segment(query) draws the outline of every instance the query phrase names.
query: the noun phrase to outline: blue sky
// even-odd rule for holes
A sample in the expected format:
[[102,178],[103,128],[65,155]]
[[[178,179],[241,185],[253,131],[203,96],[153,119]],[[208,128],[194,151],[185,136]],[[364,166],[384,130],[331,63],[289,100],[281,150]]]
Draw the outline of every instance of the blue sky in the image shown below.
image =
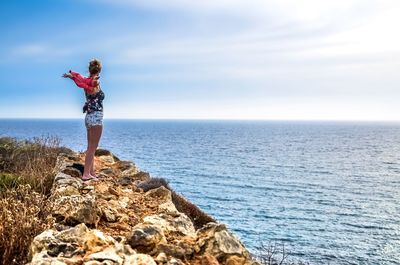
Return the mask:
[[83,91],[75,87],[72,82],[61,78],[62,73],[71,69],[86,74],[88,61],[95,57],[103,61],[102,87],[106,94],[105,118],[215,119],[356,120],[400,120],[399,88],[400,38],[398,33],[400,2],[395,0],[339,0],[333,1],[297,0],[204,0],[200,1],[178,0],[146,0],[19,1],[5,0],[0,3],[0,110],[0,117],[71,118],[82,118]]

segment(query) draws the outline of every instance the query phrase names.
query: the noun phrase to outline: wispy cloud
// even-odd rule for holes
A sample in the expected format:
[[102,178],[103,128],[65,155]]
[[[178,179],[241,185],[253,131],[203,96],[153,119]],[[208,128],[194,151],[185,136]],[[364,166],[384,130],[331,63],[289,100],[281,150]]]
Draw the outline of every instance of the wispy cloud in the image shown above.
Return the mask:
[[[237,115],[246,108],[251,110],[246,114],[259,117],[294,104],[298,100],[305,100],[298,108],[306,109],[307,102],[319,108],[334,108],[333,99],[338,106],[343,98],[348,96],[346,110],[351,108],[350,102],[364,99],[362,106],[367,106],[371,101],[381,99],[388,100],[388,94],[400,96],[396,89],[399,79],[396,72],[400,63],[400,38],[396,32],[400,21],[400,2],[393,0],[380,1],[376,0],[321,1],[317,0],[205,0],[201,1],[179,0],[87,0],[86,3],[94,3],[97,11],[108,10],[86,21],[75,17],[79,26],[63,28],[62,34],[21,37],[10,45],[2,47],[1,58],[18,63],[26,60],[31,63],[44,62],[48,65],[68,65],[95,56],[105,60],[105,85],[119,88],[109,93],[120,101],[114,104],[114,115],[118,116],[117,105],[139,94],[143,97],[143,105],[175,99],[174,103],[180,110],[171,110],[169,115],[174,115],[186,110],[188,116],[203,116],[208,114],[199,112],[203,105],[210,104],[209,113],[230,112],[225,116]],[[167,103],[160,104],[165,108],[151,115],[166,113]],[[303,115],[310,116],[314,108],[308,108]],[[319,112],[330,116],[334,111],[328,110]],[[186,99],[191,101],[184,104],[177,101]],[[144,115],[146,111],[134,109]],[[189,97],[191,91],[197,97]],[[81,62],[83,70],[86,62]]]

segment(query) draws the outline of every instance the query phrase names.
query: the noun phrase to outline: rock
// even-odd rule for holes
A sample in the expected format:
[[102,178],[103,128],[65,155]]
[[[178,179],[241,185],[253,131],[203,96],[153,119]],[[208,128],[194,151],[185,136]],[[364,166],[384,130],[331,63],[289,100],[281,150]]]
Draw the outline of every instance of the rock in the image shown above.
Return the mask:
[[45,251],[38,253],[32,257],[32,258],[31,262],[26,265],[70,265],[63,262],[61,261],[56,258],[52,257],[49,256],[46,251]]
[[89,231],[88,227],[84,224],[80,224],[73,227],[54,234],[54,235],[57,241],[60,242],[75,243],[79,245],[83,245],[84,243],[84,238],[85,236]]
[[118,178],[118,183],[122,186],[127,186],[133,183],[132,179],[130,179],[132,178],[128,176],[125,176],[121,177],[119,180]]
[[120,197],[121,192],[119,191],[120,190],[113,187],[109,187],[108,190],[109,193],[118,197],[119,195]]
[[165,237],[162,231],[159,227],[153,225],[145,224],[140,224],[135,226],[130,234],[127,238],[127,243],[133,248],[138,250],[139,252],[152,254],[153,251],[156,250],[156,246],[160,243],[166,243]]
[[113,160],[118,162],[119,161],[121,160],[111,152],[109,150],[98,148],[95,152],[95,156],[100,156],[98,157],[105,156],[111,156]]
[[121,172],[121,176],[123,177],[126,176],[130,177],[133,176],[138,173],[139,170],[134,166]]
[[132,179],[142,181],[149,180],[151,178],[149,173],[148,172],[140,171],[138,172],[134,175],[133,174]]
[[168,263],[170,265],[185,265],[185,263],[184,263],[180,260],[175,258],[171,258]]
[[104,168],[100,170],[100,173],[106,175],[106,176],[111,175],[115,175],[115,173],[113,169],[109,167],[108,168]]
[[111,261],[113,265],[116,264],[123,264],[123,259],[116,253],[115,248],[111,247],[109,247],[107,248],[102,250],[102,251],[91,254],[86,257],[85,257],[84,261],[95,261],[104,262]]
[[164,263],[168,262],[168,258],[166,254],[164,252],[160,252],[162,253],[159,253],[155,259],[156,262],[159,263]]
[[57,189],[58,187],[65,186],[72,186],[78,189],[80,189],[83,185],[83,183],[81,179],[79,178],[75,178],[61,172],[60,172],[54,177],[53,189]]
[[33,257],[32,262],[34,261],[38,263],[41,258],[45,258],[42,253],[46,253],[48,258],[55,257],[59,256],[61,254],[67,257],[71,257],[76,254],[79,254],[81,250],[80,246],[84,245],[84,239],[85,235],[88,231],[88,229],[83,223],[73,228],[67,229],[63,231],[59,232],[52,230],[47,230],[43,232],[34,238],[31,244],[30,248],[30,252]]
[[60,154],[57,158],[54,170],[56,172],[60,172],[65,169],[68,164],[70,164],[67,154]]
[[[85,261],[94,261],[105,262],[109,261],[113,264],[123,264],[123,255],[131,255],[135,253],[130,247],[121,244],[111,237],[98,230],[90,230],[83,223],[72,228],[59,232],[52,230],[48,230],[35,237],[31,245],[31,252],[33,257],[32,261],[37,262],[34,264],[41,264],[38,260],[48,260],[52,265],[55,260],[68,264],[81,264]],[[42,254],[46,252],[46,256]],[[85,256],[83,261],[81,258]]]
[[[199,248],[201,253],[208,254],[216,257],[220,261],[224,261],[228,256],[236,255],[240,257],[244,257],[246,261],[246,259],[250,259],[250,254],[244,247],[240,242],[238,238],[228,231],[225,225],[216,223],[209,223],[197,231],[197,244]],[[231,262],[239,260],[233,258]]]
[[58,187],[53,191],[52,195],[54,198],[58,198],[66,196],[79,195],[80,195],[80,192],[76,187],[72,186],[68,185],[70,186],[62,186]]
[[123,208],[127,208],[131,203],[130,199],[127,197],[121,197],[120,199],[119,197],[118,204],[121,205],[119,206]]
[[109,150],[98,148],[95,152],[95,156],[111,156],[113,155]]
[[104,248],[104,247],[111,246],[115,245],[117,243],[115,239],[114,239],[110,236],[106,235],[102,232],[98,230],[91,230],[89,231],[83,235],[83,239],[84,243],[83,245],[84,249],[88,252],[94,252]]
[[48,245],[53,242],[56,242],[56,239],[54,235],[54,231],[52,230],[46,230],[34,238],[31,244],[30,248],[30,252],[34,254],[42,252],[47,246]]
[[73,167],[68,167],[61,172],[68,175],[69,175],[73,177],[78,178],[82,177],[82,175],[81,171]]
[[150,190],[145,193],[145,196],[151,198],[157,199],[163,201],[172,201],[171,193],[172,192],[163,186],[160,186],[160,187],[153,189]]
[[234,256],[229,256],[226,260],[226,265],[244,265],[246,263],[246,259],[244,257],[233,255]]
[[192,221],[183,213],[173,214],[166,214],[164,213],[162,214],[146,216],[143,220],[147,223],[152,224],[159,227],[163,230],[164,234],[173,233],[181,235],[186,235],[193,234],[195,231]]
[[170,243],[160,243],[157,247],[158,252],[164,252],[166,255],[174,257],[180,259],[190,258],[193,254],[194,250],[192,246],[184,243],[184,242],[174,242]]
[[161,186],[150,190],[145,193],[145,197],[149,199],[149,200],[154,199],[161,202],[163,202],[159,204],[159,209],[167,213],[175,214],[179,214],[173,202],[172,201],[172,195],[170,190],[163,186]]
[[124,262],[123,265],[157,265],[153,258],[150,256],[146,254],[133,254],[135,255],[128,256],[126,257]]
[[103,162],[107,164],[113,164],[115,162],[113,157],[111,156],[99,156],[99,159]]
[[98,222],[100,218],[100,211],[96,204],[95,198],[89,195],[84,196],[78,195],[74,195],[70,196],[64,196],[59,198],[54,201],[53,211],[53,215],[56,219],[56,221],[64,224],[73,225],[81,223],[96,227]]
[[130,169],[135,168],[136,168],[135,164],[133,162],[129,161],[119,161],[115,163],[115,166],[122,172],[123,172]]
[[105,208],[101,208],[102,216],[102,218],[108,222],[116,222],[117,220],[117,216],[118,212],[116,212],[113,208],[109,207],[103,207]]
[[53,185],[51,192],[51,198],[56,199],[64,196],[79,195],[80,191],[83,187],[84,186],[82,181],[80,178],[76,178],[72,177],[71,176],[61,172],[59,172],[55,177]]
[[213,256],[209,255],[205,255],[201,257],[201,265],[219,265],[219,263],[217,259]]
[[102,262],[100,262],[96,260],[90,260],[92,261],[88,261],[83,264],[85,265],[106,265]]

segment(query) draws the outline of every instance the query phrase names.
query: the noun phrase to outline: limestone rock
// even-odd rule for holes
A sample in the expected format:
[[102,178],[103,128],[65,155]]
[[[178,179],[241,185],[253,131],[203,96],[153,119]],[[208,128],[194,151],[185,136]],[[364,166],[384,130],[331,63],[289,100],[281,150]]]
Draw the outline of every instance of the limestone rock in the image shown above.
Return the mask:
[[115,166],[121,171],[127,170],[128,169],[134,166],[134,163],[129,161],[119,161],[115,163]]
[[200,264],[203,265],[219,265],[219,263],[217,259],[213,256],[209,255],[204,255],[203,257],[202,255],[200,262],[201,260]]
[[119,243],[113,238],[98,230],[90,230],[83,223],[72,228],[59,232],[52,230],[48,230],[35,237],[31,246],[32,260],[32,264],[42,264],[41,261],[45,264],[69,264],[82,264],[84,261],[96,264],[95,260],[101,264],[111,262],[111,264],[123,264],[124,257],[135,254],[135,253],[130,246]]
[[102,169],[101,168],[100,173],[107,176],[110,175],[115,175],[115,172],[114,171],[111,167],[107,167]]
[[176,208],[175,204],[171,201],[167,201],[167,202],[160,204],[158,207],[160,211],[171,214],[179,214],[179,212]]
[[238,256],[234,255],[233,256],[229,256],[226,260],[226,265],[244,265],[246,263],[246,259],[242,256]]
[[60,172],[54,177],[53,189],[57,189],[58,187],[67,186],[72,186],[78,189],[80,189],[83,185],[83,183],[81,179],[72,177],[71,176],[61,172]]
[[156,262],[159,263],[164,263],[168,262],[168,258],[166,254],[164,252],[160,252],[162,253],[159,253],[155,259]]
[[133,228],[131,233],[127,238],[127,242],[132,248],[136,249],[140,252],[145,253],[150,253],[156,250],[156,246],[161,243],[166,243],[166,240],[162,230],[158,227],[153,225],[147,224],[138,224]]
[[99,159],[103,162],[109,164],[115,163],[114,162],[114,158],[111,156],[100,156]]
[[94,261],[105,262],[109,261],[113,262],[110,264],[116,264],[121,265],[123,264],[123,260],[116,252],[115,248],[111,247],[109,247],[107,248],[102,250],[102,251],[91,254],[86,257],[85,257],[84,261]]
[[57,221],[65,224],[72,225],[83,223],[93,226],[97,226],[99,219],[100,210],[98,208],[94,197],[89,195],[84,196],[78,195],[74,195],[70,196],[64,196],[59,198],[54,201],[53,214]]
[[193,254],[194,250],[192,246],[182,241],[178,242],[166,243],[160,243],[157,247],[157,251],[161,253],[162,252],[169,256],[176,258],[181,259],[189,258]]
[[117,157],[112,153],[108,150],[99,148],[98,148],[94,154],[94,155],[99,157],[106,156],[110,157],[114,160],[112,161],[120,161],[118,157]]
[[44,249],[51,243],[56,241],[56,239],[54,235],[54,231],[52,230],[46,230],[34,238],[34,239],[31,244],[30,249],[31,253],[39,253]]
[[109,222],[115,222],[117,221],[118,211],[110,205],[106,204],[102,203],[104,204],[100,204],[99,207],[101,211],[101,218],[106,221]]
[[29,265],[69,265],[61,261],[56,258],[52,257],[49,256],[46,251],[42,251],[44,252],[36,253],[38,254],[34,255],[30,263],[26,264]]
[[146,254],[133,254],[135,255],[128,256],[126,257],[124,262],[123,265],[157,265],[153,258],[150,256]]
[[67,168],[63,170],[62,173],[69,175],[76,178],[80,178],[82,175],[81,171],[73,167],[65,167]]
[[171,258],[168,263],[168,265],[185,265],[180,259],[172,258]]
[[209,223],[197,231],[197,238],[198,236],[197,244],[200,249],[200,252],[214,256],[220,261],[222,260],[226,260],[229,256],[236,255],[240,257],[245,257],[245,259],[250,259],[250,254],[244,247],[241,243],[238,238],[228,231],[225,225],[216,223]]
[[97,251],[105,247],[114,245],[118,242],[110,236],[106,235],[102,232],[98,230],[91,230],[82,235],[84,243],[83,244],[84,249],[88,252],[92,252]]
[[150,190],[145,193],[145,196],[149,198],[154,198],[163,201],[171,201],[172,199],[171,195],[171,191],[164,187],[165,186],[160,186],[160,187],[153,189]]
[[189,235],[194,233],[195,231],[192,221],[183,213],[172,214],[166,213],[162,213],[162,214],[146,216],[143,220],[147,223],[152,224],[159,227],[163,230],[164,234],[172,233],[182,235]]

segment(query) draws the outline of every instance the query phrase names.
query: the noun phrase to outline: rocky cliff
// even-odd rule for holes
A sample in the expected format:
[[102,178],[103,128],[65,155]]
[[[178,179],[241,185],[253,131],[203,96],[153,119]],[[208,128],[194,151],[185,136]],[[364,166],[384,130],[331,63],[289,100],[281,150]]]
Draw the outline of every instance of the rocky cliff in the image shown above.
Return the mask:
[[83,168],[83,154],[75,153],[62,154],[58,158],[55,170],[55,178],[50,197],[53,207],[52,213],[53,227],[36,236],[31,245],[31,265],[48,264],[88,265],[137,264],[225,264],[233,265],[257,264],[239,240],[225,225],[218,222],[171,189],[164,179],[153,178],[147,173],[139,170],[133,162],[121,161],[108,150],[97,150],[95,160],[98,174],[102,177],[100,181],[83,182],[80,178]]

